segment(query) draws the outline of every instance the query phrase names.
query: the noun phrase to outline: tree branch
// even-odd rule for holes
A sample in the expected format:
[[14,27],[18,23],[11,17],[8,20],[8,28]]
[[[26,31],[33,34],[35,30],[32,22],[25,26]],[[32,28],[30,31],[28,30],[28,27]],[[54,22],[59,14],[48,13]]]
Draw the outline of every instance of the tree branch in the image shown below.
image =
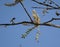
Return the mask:
[[[60,26],[59,25],[55,25],[48,22],[51,22],[55,20],[60,20],[60,18],[53,18],[50,20],[46,22],[38,24],[34,23],[32,19],[27,11],[25,7],[21,1],[22,0],[18,1],[22,6],[29,18],[30,18],[31,22],[26,21],[14,23],[6,24],[0,24],[0,26],[9,26],[22,24],[26,23],[34,25],[40,25],[49,26],[53,27],[60,28]],[[31,0],[41,5],[50,7],[50,9],[54,8],[52,9],[58,9],[59,8],[60,10],[60,7],[58,7],[58,8],[44,3],[39,2],[35,0]],[[12,4],[7,5],[6,3],[7,6],[11,6]],[[54,1],[53,4],[54,2],[56,6],[58,6]],[[15,3],[15,5],[16,5],[16,4]]]
[[60,28],[60,25],[56,25],[49,23],[44,23],[41,25],[48,26],[55,27],[56,28]]
[[57,28],[60,28],[60,26],[58,25],[56,25],[48,23],[43,23],[37,24],[32,22],[24,21],[23,22],[19,22],[12,24],[0,24],[0,26],[8,26],[17,25],[21,24],[26,23],[34,25],[38,25],[49,26]]
[[[31,0],[41,5],[47,6],[55,9],[58,7],[54,7],[50,5],[43,3],[39,2],[35,0]],[[60,7],[59,6],[59,8],[60,8]]]
[[43,23],[48,23],[53,21],[56,20],[60,20],[60,18],[52,18],[52,19],[46,22]]
[[47,7],[48,8],[42,7],[31,7],[33,8],[44,9],[51,10],[56,9],[60,9],[60,7],[56,8],[53,8],[49,7],[51,8]]
[[25,23],[32,24],[34,24],[32,22],[24,21],[23,22],[19,22],[11,24],[12,23],[8,24],[0,24],[0,26],[5,26],[3,25],[8,26],[17,25]]
[[33,21],[30,15],[26,9],[22,2],[24,0],[17,0],[13,3],[4,4],[7,6],[14,6],[19,3],[20,3],[28,16],[30,19],[32,23]]
[[59,5],[54,2],[55,1],[49,0],[58,7],[60,7]]
[[20,3],[28,16],[33,23],[32,17],[31,19],[30,15],[26,9],[22,2],[20,2]]

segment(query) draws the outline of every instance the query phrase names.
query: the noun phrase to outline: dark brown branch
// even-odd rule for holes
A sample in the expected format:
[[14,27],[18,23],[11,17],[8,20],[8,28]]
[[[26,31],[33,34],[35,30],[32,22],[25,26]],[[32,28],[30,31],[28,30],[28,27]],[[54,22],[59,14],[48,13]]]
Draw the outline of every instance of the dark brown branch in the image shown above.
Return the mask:
[[46,22],[43,23],[48,23],[53,21],[54,20],[60,20],[60,18],[52,18],[52,19]]
[[48,8],[42,7],[31,7],[34,8],[43,9],[52,10],[56,9],[60,9],[60,7],[56,8],[53,8],[49,7],[51,8],[46,7]]
[[8,26],[17,25],[25,23],[34,24],[32,22],[24,21],[23,22],[19,22],[12,24],[0,24],[0,26],[4,26],[4,25]]
[[57,28],[60,28],[60,26],[58,25],[51,24],[47,23],[45,23],[41,25],[49,26]]
[[29,13],[27,11],[25,7],[21,1],[20,3],[28,16],[30,18],[31,22],[33,22],[32,18],[31,18]]
[[[12,24],[0,24],[0,26],[10,26],[17,25],[21,24],[26,23],[34,25],[38,25],[49,26],[57,28],[60,28],[60,26],[58,25],[56,25],[48,23],[44,23],[36,24],[32,22],[24,21],[22,22],[20,22]],[[56,20],[56,19],[55,18],[55,20]]]
[[17,0],[13,3],[12,3],[8,4],[10,3],[4,5],[9,6],[13,6],[19,3],[20,3],[28,16],[33,23],[32,17],[31,19],[30,15],[26,9],[22,2],[22,0]]
[[40,2],[39,2],[35,0],[31,0],[33,1],[41,5],[42,5],[54,8],[55,9],[57,8],[50,5]]
[[44,7],[33,7],[31,8],[35,8],[46,9]]
[[54,2],[55,1],[49,0],[58,7],[60,7],[59,5]]

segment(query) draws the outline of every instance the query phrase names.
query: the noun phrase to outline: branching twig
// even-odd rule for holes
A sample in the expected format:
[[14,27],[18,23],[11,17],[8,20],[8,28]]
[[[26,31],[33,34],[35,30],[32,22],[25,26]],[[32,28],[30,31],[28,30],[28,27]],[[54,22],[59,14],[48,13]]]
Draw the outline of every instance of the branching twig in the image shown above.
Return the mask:
[[59,5],[54,2],[55,1],[49,0],[58,7],[60,7]]
[[[21,24],[26,23],[34,25],[40,25],[49,26],[53,27],[60,28],[60,26],[59,25],[55,25],[48,22],[51,22],[55,20],[60,20],[60,18],[53,18],[50,20],[46,22],[38,24],[33,22],[33,21],[26,9],[22,2],[21,1],[23,0],[18,0],[19,3],[21,4],[29,18],[30,18],[31,22],[26,21],[14,23],[16,22],[13,23],[7,24],[0,24],[0,26],[8,26],[17,25]],[[43,3],[39,2],[35,0],[31,0],[41,5],[51,7],[47,9],[60,9],[60,7],[56,7]],[[5,5],[10,6],[17,5],[15,4],[7,4],[9,5],[6,4]],[[60,6],[58,5],[54,2],[53,2],[56,6]],[[17,0],[16,0],[16,1],[17,1]]]
[[58,25],[56,25],[48,23],[44,23],[41,25],[49,26],[53,27],[60,28],[60,26]]
[[21,24],[26,23],[34,25],[40,25],[49,26],[53,27],[60,28],[60,26],[58,25],[51,24],[47,23],[43,23],[37,24],[32,22],[24,21],[22,22],[20,22],[12,24],[0,24],[0,26],[8,26],[17,25]]
[[29,18],[30,18],[30,19],[32,23],[33,21],[30,15],[26,9],[22,2],[24,0],[17,0],[13,3],[4,4],[7,6],[14,6],[19,3],[21,4],[25,11]]
[[49,7],[51,8],[47,7],[48,8],[42,7],[33,7],[31,8],[43,9],[52,10],[56,9],[60,9],[60,7],[56,8],[53,8]]
[[0,24],[0,26],[5,26],[3,25],[8,26],[17,25],[25,23],[33,24],[33,22],[24,21],[22,22],[18,22],[13,24],[9,23],[11,24]]
[[52,19],[46,22],[43,23],[48,23],[53,21],[54,20],[60,20],[60,18],[52,18]]
[[35,1],[37,0],[31,0],[41,5],[43,5],[49,7],[56,9],[57,7],[52,6],[41,2]]

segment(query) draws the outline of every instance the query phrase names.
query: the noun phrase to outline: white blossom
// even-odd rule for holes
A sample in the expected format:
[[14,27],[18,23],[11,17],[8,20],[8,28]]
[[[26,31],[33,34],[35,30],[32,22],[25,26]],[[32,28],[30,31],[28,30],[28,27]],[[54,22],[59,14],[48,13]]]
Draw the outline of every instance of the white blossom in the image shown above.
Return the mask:
[[34,23],[39,24],[40,24],[40,19],[38,15],[35,10],[35,8],[32,12],[33,17],[34,19]]

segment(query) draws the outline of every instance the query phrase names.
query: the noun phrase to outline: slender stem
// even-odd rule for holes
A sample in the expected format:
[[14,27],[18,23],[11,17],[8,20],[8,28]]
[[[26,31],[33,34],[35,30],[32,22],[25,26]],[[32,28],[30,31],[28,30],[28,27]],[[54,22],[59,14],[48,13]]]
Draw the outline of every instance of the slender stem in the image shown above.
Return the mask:
[[55,8],[57,8],[50,5],[43,3],[39,2],[35,0],[31,0],[39,4],[50,7]]
[[31,8],[43,9],[51,10],[56,9],[60,9],[59,7],[57,8],[51,8],[39,7],[33,7]]
[[32,23],[33,21],[26,9],[22,2],[20,2],[20,3],[28,16],[30,19]]
[[34,25],[38,25],[49,26],[57,28],[60,28],[60,26],[58,25],[57,25],[46,23],[34,24],[36,23],[25,21],[21,22],[20,22],[12,24],[0,24],[0,26],[8,26],[19,25],[25,23],[31,24]]
[[60,6],[53,1],[51,0],[52,4],[53,3],[58,7],[60,7]]
[[0,24],[0,26],[4,26],[4,25],[8,26],[17,25],[25,23],[33,24],[33,22],[24,21],[22,22],[18,22],[13,24],[9,23],[10,24],[6,23],[8,24]]
[[60,20],[60,18],[52,18],[52,19],[46,22],[43,23],[48,23],[53,21],[54,20]]
[[47,23],[43,23],[42,25],[47,26],[58,28],[60,28],[60,26],[58,25],[51,24]]

